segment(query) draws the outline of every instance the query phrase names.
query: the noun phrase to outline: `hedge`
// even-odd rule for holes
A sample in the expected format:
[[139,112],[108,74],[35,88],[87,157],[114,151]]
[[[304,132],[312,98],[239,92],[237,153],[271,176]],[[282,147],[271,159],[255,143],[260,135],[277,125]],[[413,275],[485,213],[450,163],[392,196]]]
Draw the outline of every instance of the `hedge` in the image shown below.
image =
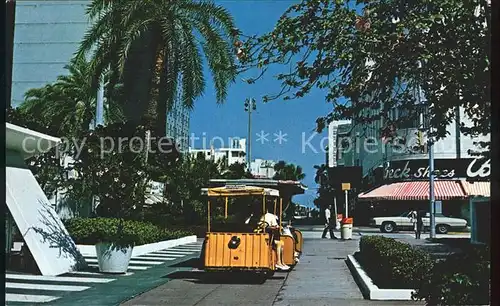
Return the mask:
[[193,235],[193,231],[186,229],[164,229],[147,222],[134,221],[130,220],[124,220],[122,224],[122,231],[118,232],[120,220],[115,218],[76,218],[65,221],[66,228],[76,244],[91,245],[101,242],[115,242],[121,245],[141,245],[179,238],[191,235]]
[[360,261],[363,268],[379,288],[396,289],[412,289],[419,288],[424,279],[429,275],[433,265],[433,261],[429,255],[424,251],[412,248],[409,244],[399,242],[394,239],[381,236],[363,236],[360,241],[360,251],[357,257]]
[[436,263],[432,271],[418,289],[415,297],[419,299],[425,299],[428,305],[488,305],[490,294],[490,252],[488,247],[468,245],[463,248],[463,253],[456,254],[449,256],[446,260]]

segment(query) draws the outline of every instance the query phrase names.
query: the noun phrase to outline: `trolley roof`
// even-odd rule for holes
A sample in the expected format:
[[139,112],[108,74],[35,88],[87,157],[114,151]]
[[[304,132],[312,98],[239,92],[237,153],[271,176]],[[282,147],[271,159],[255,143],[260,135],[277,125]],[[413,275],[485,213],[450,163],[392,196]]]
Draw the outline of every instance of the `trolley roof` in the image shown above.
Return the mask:
[[254,186],[238,185],[228,185],[221,187],[203,188],[202,193],[209,196],[246,196],[259,195],[274,196],[279,197],[279,191],[275,189],[259,187]]

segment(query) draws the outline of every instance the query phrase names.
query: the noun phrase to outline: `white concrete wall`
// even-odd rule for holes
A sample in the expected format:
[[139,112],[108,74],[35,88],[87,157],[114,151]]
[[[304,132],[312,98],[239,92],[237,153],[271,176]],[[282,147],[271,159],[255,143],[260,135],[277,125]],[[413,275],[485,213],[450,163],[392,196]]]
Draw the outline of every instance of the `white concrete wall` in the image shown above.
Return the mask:
[[[437,141],[434,145],[434,158],[439,159],[470,158],[475,157],[468,152],[470,150],[478,151],[481,149],[473,143],[479,141],[489,141],[492,137],[489,135],[472,138],[461,133],[455,121],[453,121],[448,128],[449,135],[446,137]],[[405,152],[395,152],[389,148],[388,159],[393,160],[424,159],[428,158],[428,153],[416,153],[409,150]],[[409,147],[416,142],[417,134],[418,133],[417,129],[404,129],[398,131],[398,135],[405,136]],[[460,122],[463,122],[466,126],[470,126],[472,123],[462,108],[460,111]],[[423,138],[424,143],[426,143],[427,139],[424,133]],[[457,139],[458,137],[460,147],[457,149]]]

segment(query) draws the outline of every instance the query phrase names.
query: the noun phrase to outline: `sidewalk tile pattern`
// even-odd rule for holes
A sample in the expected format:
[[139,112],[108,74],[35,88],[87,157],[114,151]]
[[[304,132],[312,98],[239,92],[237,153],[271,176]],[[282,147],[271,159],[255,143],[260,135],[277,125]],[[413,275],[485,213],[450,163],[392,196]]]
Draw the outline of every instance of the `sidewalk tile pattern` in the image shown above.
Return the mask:
[[168,263],[175,260],[198,253],[202,247],[199,242],[179,246],[142,255],[131,259],[128,272],[126,274],[114,275],[99,273],[98,270],[97,257],[85,254],[84,256],[90,268],[89,271],[81,271],[68,273],[60,276],[48,276],[10,273],[6,273],[6,305],[28,305],[53,302],[70,292],[80,292],[91,288],[97,286],[115,281],[120,278],[131,277],[135,274],[147,270],[152,267]]

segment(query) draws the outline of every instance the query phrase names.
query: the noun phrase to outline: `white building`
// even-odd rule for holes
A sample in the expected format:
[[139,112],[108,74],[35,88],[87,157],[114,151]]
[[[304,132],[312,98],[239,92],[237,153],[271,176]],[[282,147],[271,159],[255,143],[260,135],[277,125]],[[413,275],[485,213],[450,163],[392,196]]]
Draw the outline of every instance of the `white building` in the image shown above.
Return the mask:
[[339,126],[343,126],[348,125],[350,126],[351,122],[350,120],[341,120],[339,121],[332,121],[328,126],[328,148],[327,163],[328,167],[337,167],[338,153]]
[[231,140],[231,146],[224,148],[214,148],[213,146],[209,149],[197,149],[189,148],[189,153],[194,156],[196,156],[201,153],[205,155],[206,159],[211,159],[215,161],[219,161],[225,157],[228,166],[235,163],[239,163],[243,164],[246,163],[246,139],[235,138]]
[[269,178],[271,179],[275,174],[274,166],[276,162],[272,160],[256,159],[251,162],[251,174],[256,178]]

